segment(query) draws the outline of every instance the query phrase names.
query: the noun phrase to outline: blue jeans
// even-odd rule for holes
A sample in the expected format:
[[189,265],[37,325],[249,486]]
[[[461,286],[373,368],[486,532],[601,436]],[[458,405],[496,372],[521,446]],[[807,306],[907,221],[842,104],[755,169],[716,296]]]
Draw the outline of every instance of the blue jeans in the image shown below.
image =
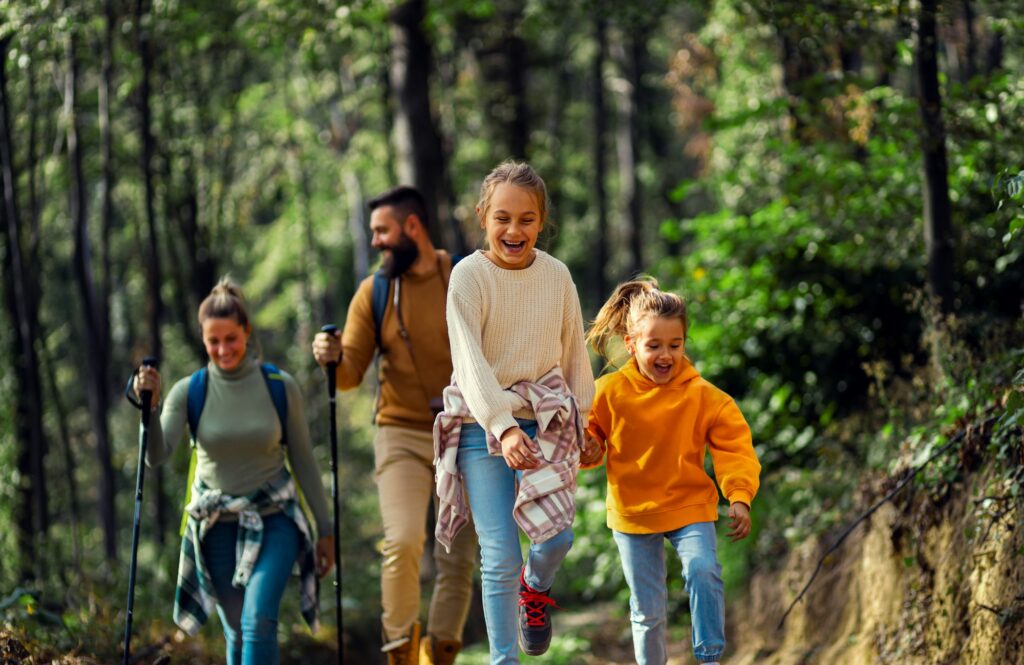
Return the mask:
[[[482,598],[492,665],[519,663],[518,634],[518,603],[519,579],[523,566],[518,525],[512,517],[520,472],[510,469],[503,457],[488,454],[485,431],[477,423],[463,423],[457,455],[457,465],[463,477],[481,551]],[[533,589],[545,591],[550,589],[559,566],[572,546],[573,533],[570,527],[543,543],[530,545],[524,577],[527,583]],[[536,435],[536,421],[517,419],[519,425],[531,438]]]
[[228,665],[276,665],[280,662],[277,635],[278,617],[280,602],[294,563],[298,557],[302,537],[296,524],[284,513],[274,513],[263,517],[264,532],[260,552],[250,578],[245,588],[236,588],[231,583],[236,563],[237,522],[218,522],[211,528],[202,541],[201,550],[217,595],[218,603],[217,607],[227,644],[226,659]]
[[630,591],[630,613],[635,657],[638,665],[662,665],[666,664],[667,602],[666,571],[663,541],[667,539],[676,551],[682,564],[682,571],[690,601],[693,652],[698,662],[718,662],[725,646],[724,627],[724,589],[716,553],[717,547],[715,523],[702,521],[667,533],[643,534],[629,534],[613,531],[614,539],[619,551],[623,569]]

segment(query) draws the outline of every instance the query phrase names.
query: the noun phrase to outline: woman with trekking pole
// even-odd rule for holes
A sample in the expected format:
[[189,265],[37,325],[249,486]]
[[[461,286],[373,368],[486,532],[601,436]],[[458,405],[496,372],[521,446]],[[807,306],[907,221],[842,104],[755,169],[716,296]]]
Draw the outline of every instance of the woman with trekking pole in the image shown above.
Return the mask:
[[[173,615],[177,626],[194,636],[216,607],[224,632],[228,665],[276,665],[279,661],[277,627],[280,602],[294,563],[300,563],[300,608],[307,623],[315,629],[317,617],[317,578],[326,575],[334,564],[333,532],[325,493],[311,447],[301,391],[292,376],[254,357],[248,346],[253,327],[240,289],[226,278],[221,280],[199,307],[198,317],[209,365],[178,381],[162,400],[160,373],[153,367],[141,367],[134,382],[135,393],[152,392],[153,411],[160,414],[150,428],[146,462],[151,468],[168,460],[188,427],[193,448],[194,478],[190,478]],[[300,504],[300,488],[315,523],[315,531]]]

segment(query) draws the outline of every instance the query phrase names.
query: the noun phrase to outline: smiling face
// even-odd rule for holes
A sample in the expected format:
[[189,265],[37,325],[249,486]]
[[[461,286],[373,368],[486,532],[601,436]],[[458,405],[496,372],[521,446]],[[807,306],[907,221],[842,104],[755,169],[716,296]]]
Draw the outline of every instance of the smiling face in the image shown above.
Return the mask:
[[245,355],[249,336],[251,330],[241,325],[235,318],[225,317],[213,317],[205,319],[202,323],[202,333],[204,345],[211,360],[222,370],[229,371],[238,367]]
[[405,233],[403,222],[394,206],[384,205],[373,210],[370,217],[371,245],[382,254],[382,265],[388,277],[396,277],[402,274],[414,264],[419,254],[417,244]]
[[685,341],[685,332],[682,320],[676,317],[646,316],[636,325],[635,336],[627,334],[624,338],[627,349],[636,358],[639,369],[644,376],[658,384],[667,384],[681,373],[684,367]]
[[491,197],[481,225],[485,232],[489,249],[487,255],[490,260],[501,268],[512,270],[524,269],[532,264],[534,257],[533,250],[544,223],[538,196],[533,192],[513,184],[501,183],[496,186]]

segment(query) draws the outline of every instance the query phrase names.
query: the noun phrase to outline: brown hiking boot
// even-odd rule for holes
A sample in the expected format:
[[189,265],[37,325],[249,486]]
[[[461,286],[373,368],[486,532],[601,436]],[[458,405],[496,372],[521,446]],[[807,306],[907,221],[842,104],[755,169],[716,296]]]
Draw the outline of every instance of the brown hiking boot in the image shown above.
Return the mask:
[[420,632],[420,626],[418,622],[413,624],[408,635],[385,643],[381,650],[387,657],[388,665],[417,665],[417,657],[419,652]]
[[453,640],[438,640],[433,636],[428,634],[420,643],[419,665],[454,665],[456,657],[462,646],[461,642]]

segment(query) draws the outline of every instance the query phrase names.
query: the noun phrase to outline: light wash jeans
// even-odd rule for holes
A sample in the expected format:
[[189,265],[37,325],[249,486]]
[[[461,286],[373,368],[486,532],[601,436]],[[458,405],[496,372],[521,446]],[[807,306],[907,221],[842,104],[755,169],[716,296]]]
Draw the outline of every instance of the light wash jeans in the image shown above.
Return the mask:
[[[457,465],[463,477],[481,551],[482,599],[492,665],[519,663],[518,634],[518,603],[519,579],[523,564],[518,525],[512,517],[520,472],[510,469],[502,456],[493,456],[487,451],[485,431],[477,423],[463,423],[457,455]],[[550,589],[559,566],[572,546],[573,533],[570,527],[543,543],[530,545],[524,578],[531,588],[543,591]],[[536,421],[516,419],[519,425],[531,438],[536,435]]]
[[692,641],[693,652],[698,662],[718,662],[725,646],[724,627],[724,589],[716,553],[717,547],[715,522],[700,522],[670,532],[650,534],[629,534],[613,531],[614,539],[619,551],[623,569],[630,591],[630,613],[634,649],[637,665],[665,665],[667,658],[667,589],[664,540],[668,540],[679,556],[690,602]]
[[201,550],[219,601],[217,607],[227,644],[226,661],[228,665],[279,665],[277,631],[280,602],[294,563],[298,557],[302,537],[296,524],[284,513],[273,513],[262,518],[264,529],[262,545],[250,579],[244,588],[237,588],[230,584],[235,571],[238,522],[217,522],[203,538]]

